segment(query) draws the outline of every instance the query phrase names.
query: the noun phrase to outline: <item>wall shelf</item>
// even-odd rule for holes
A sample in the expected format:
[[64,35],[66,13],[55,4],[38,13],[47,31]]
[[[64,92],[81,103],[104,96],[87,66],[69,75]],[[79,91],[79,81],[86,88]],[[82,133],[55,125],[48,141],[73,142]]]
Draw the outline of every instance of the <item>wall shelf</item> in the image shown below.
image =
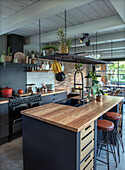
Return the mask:
[[28,72],[50,72],[51,71],[52,73],[52,70],[35,70],[33,71],[25,71]]
[[36,66],[36,64],[32,64],[20,63],[11,63],[3,62],[5,63],[0,63],[0,65],[2,65],[6,67],[7,66],[11,66],[24,67]]

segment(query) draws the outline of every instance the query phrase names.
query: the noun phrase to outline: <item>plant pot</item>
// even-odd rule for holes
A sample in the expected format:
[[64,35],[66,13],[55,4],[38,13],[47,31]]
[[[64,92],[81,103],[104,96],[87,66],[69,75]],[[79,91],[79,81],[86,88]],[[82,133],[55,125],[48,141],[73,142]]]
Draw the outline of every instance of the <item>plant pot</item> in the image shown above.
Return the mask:
[[6,62],[5,61],[5,55],[1,55],[0,58],[0,63]]
[[62,44],[60,44],[59,49],[59,53],[66,54],[64,53],[68,53],[68,46],[64,43]]
[[54,55],[55,53],[56,52],[52,49],[47,49],[43,50],[43,56],[50,55]]
[[100,96],[96,96],[96,101],[101,102],[102,100],[102,95]]

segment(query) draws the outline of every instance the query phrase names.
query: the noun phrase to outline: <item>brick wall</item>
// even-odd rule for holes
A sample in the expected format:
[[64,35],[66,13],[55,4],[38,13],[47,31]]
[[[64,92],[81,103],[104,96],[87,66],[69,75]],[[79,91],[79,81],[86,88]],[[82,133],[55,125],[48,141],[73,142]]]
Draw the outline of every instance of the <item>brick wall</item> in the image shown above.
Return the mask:
[[[59,89],[63,90],[66,90],[68,93],[71,92],[72,87],[74,87],[74,78],[75,68],[75,64],[73,63],[69,63],[65,62],[63,63],[64,65],[64,69],[63,73],[64,71],[65,75],[66,76],[64,81],[60,82],[55,80],[55,90],[61,90]],[[86,76],[87,72],[88,68],[87,70],[87,65],[83,65],[83,73],[84,77]],[[81,74],[77,75],[77,82],[80,83],[81,81]],[[86,79],[84,79],[84,84],[86,87]]]

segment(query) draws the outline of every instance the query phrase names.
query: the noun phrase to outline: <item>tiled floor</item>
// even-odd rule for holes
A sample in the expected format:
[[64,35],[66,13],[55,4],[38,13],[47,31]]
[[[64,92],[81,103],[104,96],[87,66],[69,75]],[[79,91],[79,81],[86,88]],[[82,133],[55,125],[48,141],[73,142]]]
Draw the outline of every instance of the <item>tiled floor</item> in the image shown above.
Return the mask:
[[[5,143],[7,144],[0,145],[0,170],[23,170],[23,164],[22,147],[22,137],[21,137],[17,139],[16,139],[11,142]],[[121,153],[121,161],[117,168],[115,168],[115,165],[113,159],[111,154],[110,156],[110,164],[111,170],[125,170],[125,154]],[[106,170],[107,168],[107,166],[106,165],[101,163],[97,161],[97,170]],[[125,112],[124,114],[124,129],[123,133],[124,145],[125,147]],[[105,153],[103,154],[101,154],[101,156],[104,162],[106,156]]]

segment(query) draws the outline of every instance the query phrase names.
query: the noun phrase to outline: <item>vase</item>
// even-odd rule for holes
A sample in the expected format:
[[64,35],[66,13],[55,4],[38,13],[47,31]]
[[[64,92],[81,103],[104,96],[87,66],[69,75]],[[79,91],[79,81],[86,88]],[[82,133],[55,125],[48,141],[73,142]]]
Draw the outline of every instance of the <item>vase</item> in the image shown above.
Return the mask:
[[61,43],[63,44],[60,44],[59,49],[59,53],[63,54],[68,53],[68,47],[65,43]]

